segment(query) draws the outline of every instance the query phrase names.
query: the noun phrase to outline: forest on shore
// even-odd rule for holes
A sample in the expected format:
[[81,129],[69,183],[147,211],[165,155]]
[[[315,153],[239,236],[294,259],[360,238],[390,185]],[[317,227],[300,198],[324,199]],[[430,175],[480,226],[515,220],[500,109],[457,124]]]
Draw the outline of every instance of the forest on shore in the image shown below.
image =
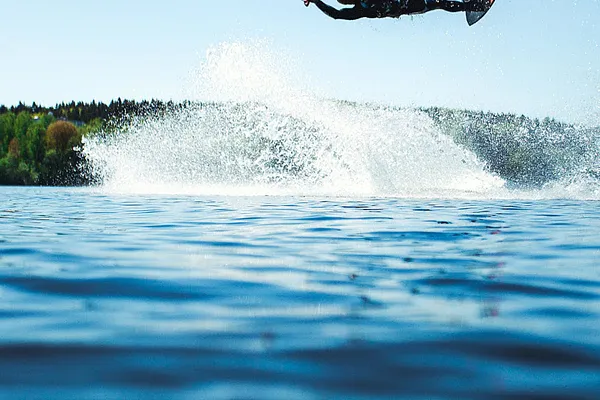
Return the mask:
[[0,105],[0,185],[82,186],[95,183],[96,179],[83,154],[83,137],[102,130],[108,121],[122,119],[129,115],[136,115],[164,113],[184,105],[155,100],[139,102],[119,99],[108,104],[100,102],[85,103],[81,102],[62,103],[52,107],[38,106],[35,102],[31,105],[20,104],[10,107]]
[[[100,102],[61,103],[53,107],[20,104],[12,107],[0,106],[0,185],[59,186],[83,186],[101,183],[101,177],[95,175],[91,164],[84,156],[84,138],[101,132],[119,135],[127,133],[121,128],[129,118],[159,117],[190,107],[219,109],[219,104],[183,102],[178,103],[155,100],[138,102],[118,99],[107,104]],[[458,144],[473,152],[485,165],[487,170],[514,184],[538,187],[569,176],[586,176],[596,181],[600,180],[600,127],[580,127],[546,118],[541,120],[515,115],[432,107],[418,109],[431,117],[440,132],[450,137]],[[294,161],[290,158],[293,153],[275,139],[265,137],[265,145],[277,150],[277,165],[291,165]],[[366,106],[352,103],[355,108]],[[301,171],[302,166],[298,166],[294,171]]]

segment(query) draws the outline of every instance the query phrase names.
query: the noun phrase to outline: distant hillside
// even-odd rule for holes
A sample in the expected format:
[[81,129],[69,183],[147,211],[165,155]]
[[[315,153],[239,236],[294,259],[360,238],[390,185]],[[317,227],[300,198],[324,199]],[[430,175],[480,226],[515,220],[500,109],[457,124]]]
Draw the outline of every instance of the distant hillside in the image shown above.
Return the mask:
[[514,184],[533,186],[540,186],[556,180],[588,177],[596,181],[600,180],[600,128],[579,127],[549,119],[538,120],[512,114],[500,114],[438,108],[421,109],[432,118],[443,133],[453,138],[455,142],[471,150],[486,164],[488,169]]

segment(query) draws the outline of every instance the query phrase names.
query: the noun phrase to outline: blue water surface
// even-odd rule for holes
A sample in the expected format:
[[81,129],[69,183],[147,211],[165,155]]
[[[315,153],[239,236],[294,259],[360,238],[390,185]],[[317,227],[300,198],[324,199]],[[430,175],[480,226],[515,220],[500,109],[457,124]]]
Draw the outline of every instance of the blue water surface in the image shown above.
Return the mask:
[[600,399],[600,225],[598,201],[414,200],[390,198],[326,198],[259,196],[254,197],[158,195],[116,195],[90,189],[4,188],[0,188],[0,398],[5,399],[379,399]]

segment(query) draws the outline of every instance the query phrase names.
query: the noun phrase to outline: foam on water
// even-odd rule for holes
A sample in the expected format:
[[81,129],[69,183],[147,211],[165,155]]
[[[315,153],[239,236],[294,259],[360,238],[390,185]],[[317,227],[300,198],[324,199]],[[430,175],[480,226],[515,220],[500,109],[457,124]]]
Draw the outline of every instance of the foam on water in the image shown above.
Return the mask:
[[[471,152],[455,143],[449,136],[442,134],[429,116],[421,111],[324,99],[313,90],[291,83],[300,76],[294,69],[294,64],[280,54],[273,54],[264,43],[226,43],[211,49],[197,74],[196,84],[191,86],[189,99],[204,101],[179,108],[165,116],[136,117],[118,127],[119,134],[105,134],[86,140],[86,155],[102,178],[104,190],[117,192],[243,195],[296,195],[381,196],[455,198],[566,197],[563,184],[548,191],[516,191],[507,189],[504,179],[487,171],[484,164]],[[582,197],[581,191],[576,191],[575,197]]]

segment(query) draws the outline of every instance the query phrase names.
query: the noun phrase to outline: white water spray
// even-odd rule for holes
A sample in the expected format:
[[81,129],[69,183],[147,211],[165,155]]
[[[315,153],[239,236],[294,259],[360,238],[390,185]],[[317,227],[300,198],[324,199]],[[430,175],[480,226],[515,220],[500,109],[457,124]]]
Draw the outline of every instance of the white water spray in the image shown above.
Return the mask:
[[503,180],[487,172],[474,155],[438,132],[432,120],[422,112],[323,99],[311,91],[293,84],[294,73],[286,59],[266,50],[263,43],[244,44],[230,43],[211,49],[199,72],[192,100],[203,100],[161,117],[136,118],[120,128],[120,134],[87,139],[86,154],[103,178],[105,190],[124,192],[213,194],[234,195],[324,195],[347,196],[451,197],[497,197],[506,192]]

